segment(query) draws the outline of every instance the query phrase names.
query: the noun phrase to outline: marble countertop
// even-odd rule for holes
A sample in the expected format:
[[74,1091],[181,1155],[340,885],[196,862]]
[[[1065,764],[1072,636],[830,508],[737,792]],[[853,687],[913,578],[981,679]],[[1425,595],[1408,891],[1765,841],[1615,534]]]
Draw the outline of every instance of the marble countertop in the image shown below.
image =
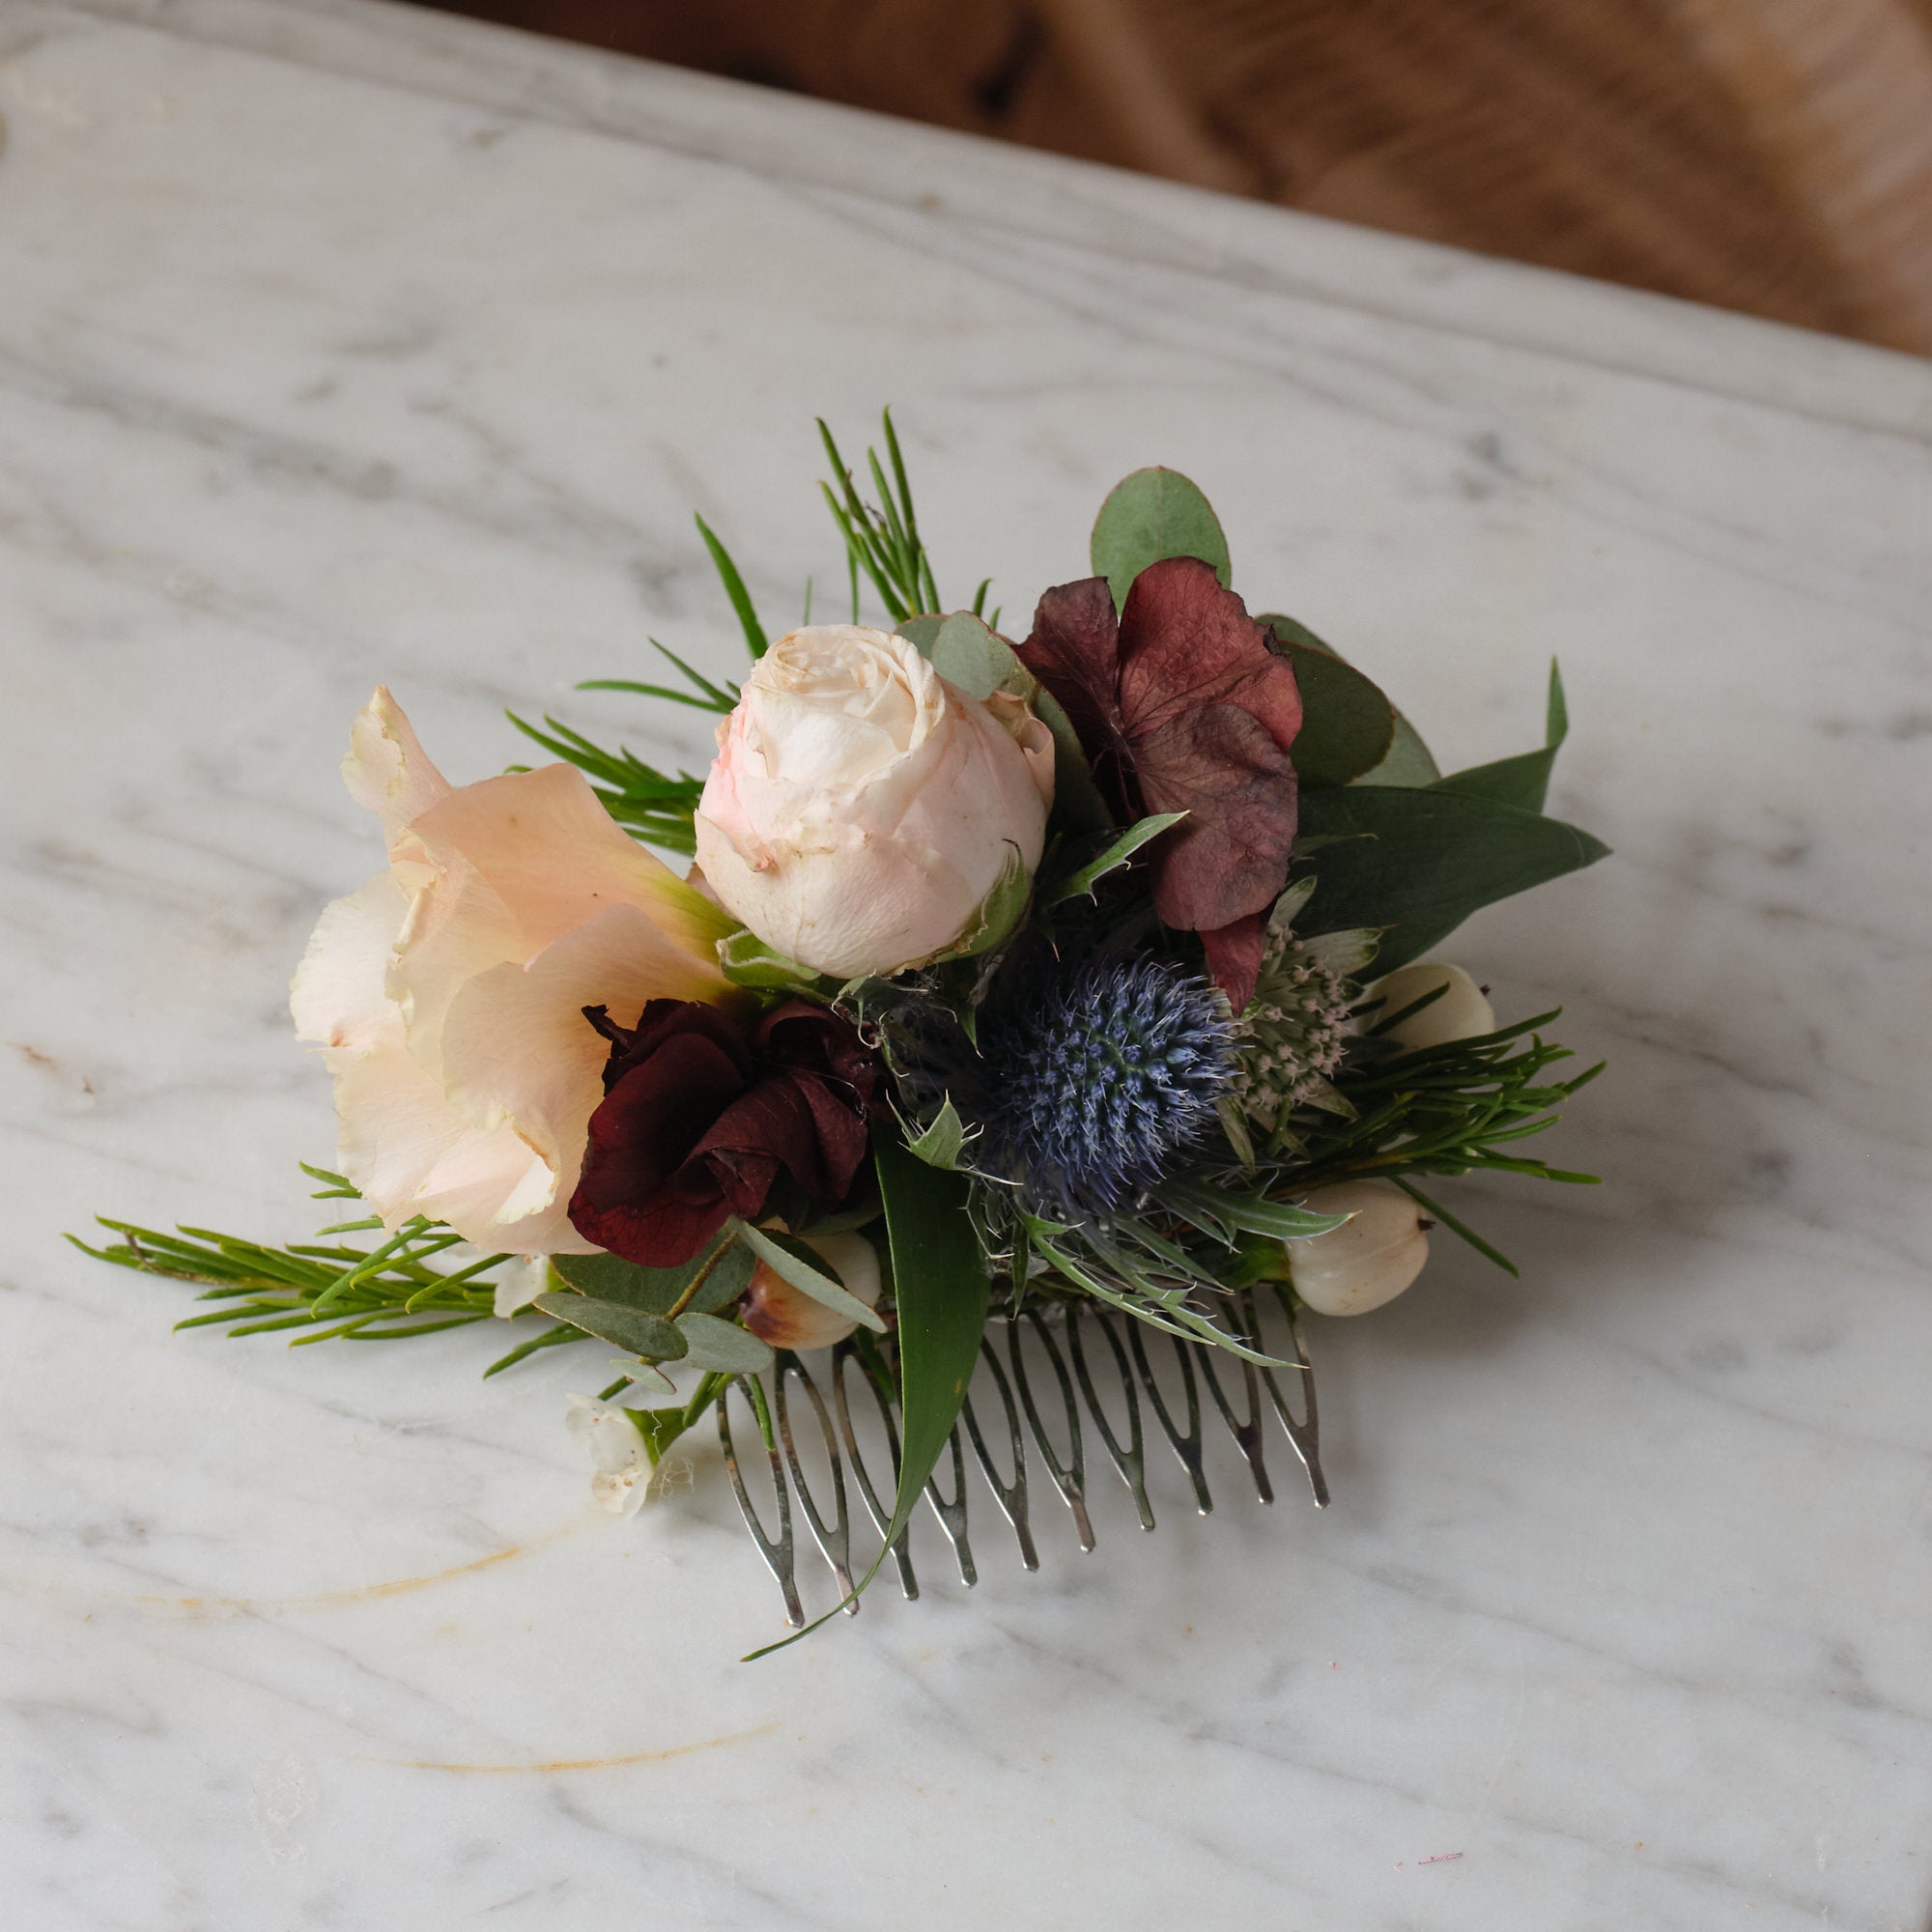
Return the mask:
[[[1682,1932],[1682,1927],[1924,1932],[1932,1906],[1932,365],[359,0],[4,0],[0,17],[0,616],[8,723],[4,874],[4,1366],[0,1366],[0,1861],[14,1924],[157,1932],[482,1927],[1284,1926],[1302,1932]],[[944,583],[994,572],[1012,608],[1081,568],[1088,519],[1118,474],[1157,460],[1193,473],[1223,507],[1241,586],[1329,635],[1391,687],[1457,764],[1533,744],[1548,656],[1560,651],[1577,722],[1551,803],[1618,848],[1612,863],[1474,921],[1454,947],[1512,1014],[1564,1003],[1570,1042],[1612,1065],[1557,1143],[1603,1189],[1465,1189],[1523,1281],[1449,1245],[1402,1303],[1316,1334],[1333,1509],[1226,1499],[1142,1539],[1117,1510],[1089,1559],[1051,1522],[1037,1577],[991,1543],[970,1595],[930,1555],[922,1603],[875,1591],[859,1618],[753,1666],[779,1607],[701,1444],[692,1489],[623,1521],[593,1507],[564,1398],[607,1378],[583,1349],[481,1382],[499,1334],[364,1350],[170,1335],[182,1297],[60,1245],[94,1210],[295,1237],[311,1223],[297,1159],[328,1157],[327,1083],[289,1037],[282,986],[319,904],[366,876],[374,846],[333,772],[352,712],[383,678],[459,778],[515,759],[506,702],[691,757],[703,728],[570,685],[638,671],[646,632],[721,667],[734,643],[689,513],[721,529],[772,611],[837,575],[810,417],[860,440],[883,401],[897,406]]]

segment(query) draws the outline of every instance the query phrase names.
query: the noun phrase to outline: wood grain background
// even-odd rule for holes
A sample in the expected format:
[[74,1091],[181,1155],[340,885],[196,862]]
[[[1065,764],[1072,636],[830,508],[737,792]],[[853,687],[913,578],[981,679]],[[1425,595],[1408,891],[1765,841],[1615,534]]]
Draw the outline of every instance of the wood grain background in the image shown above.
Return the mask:
[[430,0],[450,10],[1331,214],[1932,355],[1932,0]]

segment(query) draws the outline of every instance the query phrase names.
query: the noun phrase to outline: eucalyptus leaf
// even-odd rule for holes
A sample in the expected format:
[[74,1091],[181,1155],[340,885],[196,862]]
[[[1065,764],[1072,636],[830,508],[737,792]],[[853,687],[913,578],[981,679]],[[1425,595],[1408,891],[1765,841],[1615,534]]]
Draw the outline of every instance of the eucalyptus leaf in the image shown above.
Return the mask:
[[884,1319],[823,1271],[821,1259],[800,1240],[740,1222],[736,1224],[740,1238],[788,1284],[828,1308],[874,1331],[885,1333]]
[[540,1294],[532,1305],[573,1327],[653,1363],[680,1359],[686,1351],[686,1341],[675,1325],[656,1314],[645,1313],[627,1304],[595,1298],[572,1291]]
[[1541,750],[1475,767],[1437,781],[1435,789],[1492,800],[1531,811],[1542,811],[1555,756],[1568,734],[1567,705],[1557,663],[1552,659],[1547,705],[1546,744]]
[[961,611],[939,616],[922,615],[909,618],[897,625],[897,633],[911,641],[948,681],[982,702],[999,690],[1029,698],[1035,682],[1009,644],[975,613]]
[[610,1253],[554,1256],[551,1266],[566,1285],[583,1295],[623,1305],[647,1314],[663,1316],[679,1303],[693,1280],[702,1273],[703,1279],[686,1306],[704,1314],[734,1300],[749,1284],[756,1257],[726,1234],[718,1237],[690,1262],[664,1268],[643,1267]]
[[1094,572],[1107,578],[1117,609],[1123,606],[1133,581],[1149,564],[1178,556],[1195,557],[1212,566],[1223,587],[1230,583],[1231,568],[1227,540],[1205,494],[1184,474],[1161,467],[1136,470],[1114,488],[1103,504],[1092,531],[1091,552]]
[[1292,663],[1302,696],[1303,720],[1291,753],[1301,790],[1305,791],[1347,784],[1378,765],[1391,751],[1395,729],[1394,709],[1379,688],[1297,621],[1275,614],[1260,618]]
[[1419,734],[1400,711],[1393,712],[1393,731],[1389,751],[1378,764],[1352,781],[1356,785],[1393,788],[1425,787],[1436,781],[1441,776],[1438,766]]
[[675,1324],[687,1343],[686,1364],[708,1372],[732,1375],[760,1373],[771,1366],[775,1357],[770,1345],[739,1324],[710,1314],[688,1312]]
[[1377,962],[1384,973],[1415,960],[1480,908],[1587,866],[1605,856],[1608,848],[1586,832],[1519,808],[1436,787],[1357,787],[1314,793],[1302,802],[1302,825],[1313,834],[1346,838],[1322,853],[1314,867],[1318,886],[1300,923],[1308,933],[1370,926],[1385,928]]
[[974,612],[956,612],[942,616],[923,614],[899,621],[896,634],[910,640],[946,679],[983,702],[997,691],[1024,699],[1048,730],[1055,744],[1054,817],[1066,828],[1089,829],[1107,825],[1110,817],[1094,782],[1086,753],[1062,704],[1031,675],[1010,645]]

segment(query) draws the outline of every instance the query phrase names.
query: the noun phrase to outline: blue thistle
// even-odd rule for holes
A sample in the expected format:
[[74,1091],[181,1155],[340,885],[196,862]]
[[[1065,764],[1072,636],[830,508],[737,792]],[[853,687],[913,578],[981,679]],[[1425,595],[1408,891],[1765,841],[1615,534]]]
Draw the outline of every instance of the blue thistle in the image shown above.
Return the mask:
[[1016,975],[984,1009],[978,1027],[977,1116],[985,1135],[980,1165],[1023,1182],[1042,1205],[1077,1215],[1120,1208],[1169,1174],[1216,1130],[1218,1099],[1231,1092],[1236,1076],[1236,1030],[1225,1000],[1200,976],[1159,958],[1101,956],[1050,963],[1043,973]]

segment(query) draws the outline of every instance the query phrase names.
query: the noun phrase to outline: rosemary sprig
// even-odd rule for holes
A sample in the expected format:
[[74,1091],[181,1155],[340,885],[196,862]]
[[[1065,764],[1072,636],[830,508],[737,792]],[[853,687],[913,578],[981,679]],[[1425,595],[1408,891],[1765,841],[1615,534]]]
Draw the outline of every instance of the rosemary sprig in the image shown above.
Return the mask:
[[[867,450],[867,466],[877,499],[876,505],[865,501],[827,424],[819,418],[818,427],[835,480],[820,487],[846,546],[853,588],[853,621],[858,619],[857,579],[863,571],[895,624],[915,614],[939,612],[944,609],[918,525],[908,476],[889,409],[882,416],[887,465],[871,447]],[[982,583],[973,608],[980,615],[988,584]]]
[[[448,1272],[427,1264],[461,1239],[445,1226],[417,1216],[374,1249],[323,1240],[322,1236],[382,1226],[370,1218],[322,1229],[316,1241],[272,1247],[220,1232],[184,1226],[167,1233],[99,1215],[98,1223],[121,1238],[99,1247],[68,1235],[72,1244],[98,1259],[146,1274],[203,1285],[198,1300],[221,1305],[175,1323],[178,1330],[219,1325],[232,1337],[292,1330],[291,1347],[338,1338],[366,1341],[407,1339],[494,1319],[495,1285],[486,1277],[515,1257],[490,1254]],[[544,1326],[484,1371],[487,1378],[544,1348],[582,1339],[580,1331],[528,1309],[513,1319],[541,1321]],[[304,1171],[326,1184],[315,1199],[358,1199],[344,1178],[304,1164]]]

